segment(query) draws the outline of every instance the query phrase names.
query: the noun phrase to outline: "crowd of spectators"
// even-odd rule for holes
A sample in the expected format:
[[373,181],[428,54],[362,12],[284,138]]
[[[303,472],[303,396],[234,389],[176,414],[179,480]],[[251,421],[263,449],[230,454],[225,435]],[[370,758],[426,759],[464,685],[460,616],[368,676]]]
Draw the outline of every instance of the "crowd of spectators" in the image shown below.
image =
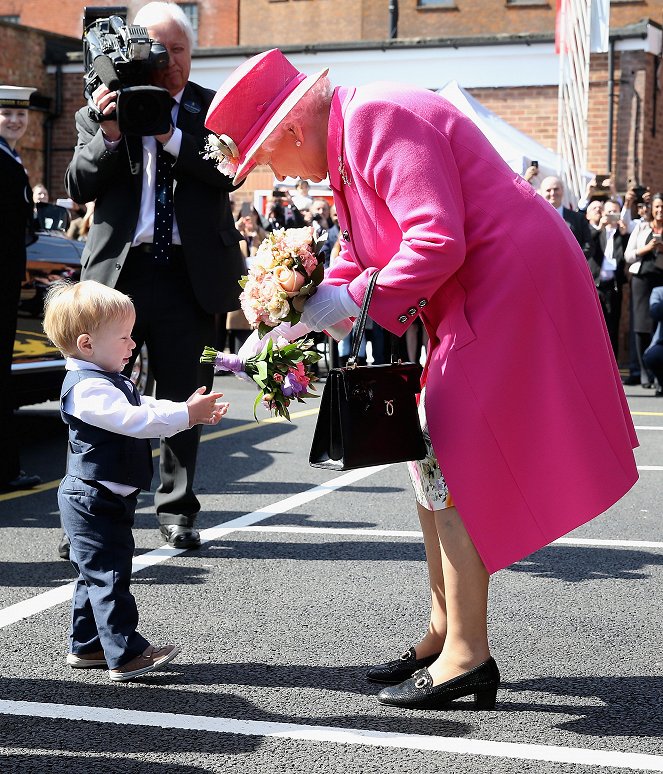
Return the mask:
[[[576,209],[563,206],[564,184],[558,177],[548,176],[538,183],[538,193],[550,202],[570,228],[585,254],[598,294],[615,358],[619,361],[629,359],[629,374],[623,378],[625,383],[655,390],[656,396],[663,396],[661,370],[663,345],[660,326],[663,279],[663,195],[643,186],[630,185],[624,195],[620,196],[611,177],[600,176],[591,180]],[[620,332],[626,327],[628,331],[628,353],[620,350]],[[528,167],[523,176],[535,186],[538,171]],[[628,307],[628,320],[622,321],[624,308]],[[628,305],[624,300],[628,292]]]

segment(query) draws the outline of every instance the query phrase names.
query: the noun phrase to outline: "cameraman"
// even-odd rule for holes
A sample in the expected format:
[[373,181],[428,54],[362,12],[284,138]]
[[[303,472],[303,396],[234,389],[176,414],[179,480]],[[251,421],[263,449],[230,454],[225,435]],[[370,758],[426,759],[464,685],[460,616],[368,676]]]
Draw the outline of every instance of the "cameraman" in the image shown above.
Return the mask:
[[267,220],[266,231],[271,232],[281,229],[300,228],[306,225],[304,217],[298,208],[295,206],[289,191],[282,191],[281,189],[275,188],[272,193],[267,209]]
[[[147,28],[150,38],[163,44],[170,58],[166,68],[150,70],[151,84],[167,89],[173,99],[172,124],[166,133],[154,136],[122,135],[117,120],[92,121],[87,106],[76,113],[78,141],[64,180],[69,196],[76,201],[96,201],[94,217],[82,258],[82,279],[94,279],[130,295],[138,313],[132,336],[136,342],[135,357],[146,342],[156,382],[156,396],[181,402],[201,385],[212,386],[213,370],[198,363],[204,345],[214,340],[214,315],[237,309],[243,260],[227,194],[234,189],[230,178],[219,173],[214,164],[202,157],[207,133],[203,123],[214,93],[189,81],[194,33],[187,18],[176,3],[151,2],[140,9],[133,23]],[[201,539],[193,524],[201,505],[192,490],[200,430],[195,428],[161,441],[160,482],[154,499],[162,536],[175,548],[198,548]],[[116,108],[117,93],[102,85],[95,89],[91,99],[102,116],[111,116]],[[171,165],[175,184],[172,205],[165,208],[168,169],[161,164],[163,158]],[[164,233],[169,242],[172,229],[172,246],[163,244]],[[155,195],[159,205],[155,226]]]

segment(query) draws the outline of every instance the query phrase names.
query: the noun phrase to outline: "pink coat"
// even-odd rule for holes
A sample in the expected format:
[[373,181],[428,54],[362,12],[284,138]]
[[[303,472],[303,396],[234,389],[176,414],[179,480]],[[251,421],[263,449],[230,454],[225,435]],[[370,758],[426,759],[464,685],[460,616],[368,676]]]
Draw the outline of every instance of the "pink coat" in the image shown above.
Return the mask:
[[502,160],[473,123],[437,94],[380,83],[354,89],[338,89],[333,98],[328,137],[328,160],[341,231],[347,233],[329,281],[338,284],[349,282],[350,294],[359,305],[373,269],[382,269],[369,315],[385,329],[401,336],[418,315],[431,338],[425,375],[427,417],[433,445],[459,513],[489,573],[498,570],[544,546],[608,509],[632,487],[638,477],[633,452],[637,441],[587,261],[567,225],[557,212]]

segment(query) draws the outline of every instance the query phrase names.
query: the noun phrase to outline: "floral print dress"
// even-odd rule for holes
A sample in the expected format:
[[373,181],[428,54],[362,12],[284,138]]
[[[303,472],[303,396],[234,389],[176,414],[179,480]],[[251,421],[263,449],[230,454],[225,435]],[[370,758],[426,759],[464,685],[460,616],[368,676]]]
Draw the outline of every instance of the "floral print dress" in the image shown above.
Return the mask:
[[433,449],[427,425],[425,409],[425,386],[421,393],[418,410],[419,417],[426,446],[426,456],[421,460],[408,462],[408,470],[417,502],[425,508],[431,511],[443,510],[454,505],[453,500]]

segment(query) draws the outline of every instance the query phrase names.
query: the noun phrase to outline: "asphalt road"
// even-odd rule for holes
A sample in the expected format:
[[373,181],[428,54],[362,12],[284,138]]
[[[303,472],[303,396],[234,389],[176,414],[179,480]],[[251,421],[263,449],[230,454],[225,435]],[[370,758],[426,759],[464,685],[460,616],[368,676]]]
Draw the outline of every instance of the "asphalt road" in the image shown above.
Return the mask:
[[343,772],[416,774],[434,772],[478,774],[663,771],[663,658],[661,628],[663,433],[663,400],[638,387],[626,388],[642,446],[636,451],[642,477],[632,491],[609,512],[551,546],[496,574],[491,581],[491,646],[504,678],[495,712],[473,712],[464,704],[439,712],[399,711],[376,703],[377,687],[363,680],[366,665],[394,657],[417,639],[427,619],[426,567],[405,466],[336,474],[310,468],[306,462],[315,421],[315,400],[301,407],[292,424],[252,421],[253,387],[224,376],[216,381],[233,405],[220,426],[204,430],[198,476],[204,544],[200,551],[184,553],[162,548],[150,494],[141,496],[136,522],[137,555],[133,589],[141,615],[140,631],[153,643],[176,642],[183,652],[168,668],[129,684],[111,684],[104,670],[72,670],[65,665],[72,567],[57,557],[58,521],[55,491],[65,462],[65,430],[52,404],[20,411],[24,467],[45,479],[40,490],[18,497],[0,494],[0,772],[139,772],[143,774]]

